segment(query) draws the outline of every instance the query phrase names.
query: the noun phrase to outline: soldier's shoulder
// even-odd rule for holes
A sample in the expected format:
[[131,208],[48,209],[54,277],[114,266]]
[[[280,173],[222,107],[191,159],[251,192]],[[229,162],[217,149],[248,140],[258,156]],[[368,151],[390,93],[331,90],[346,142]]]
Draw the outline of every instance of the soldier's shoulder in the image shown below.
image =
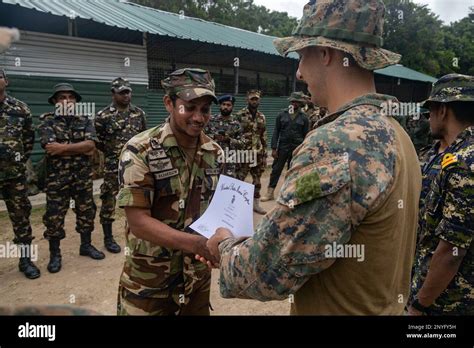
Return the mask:
[[105,107],[104,108],[97,112],[97,116],[102,117],[104,117],[112,113],[111,106],[112,105],[109,105]]
[[207,135],[205,134],[203,134],[203,143],[202,148],[205,150],[212,152],[217,156],[222,153],[223,153],[223,151],[219,144]]
[[144,115],[145,113],[145,111],[141,108],[133,104],[131,106],[131,110],[134,112]]
[[127,148],[135,148],[138,152],[145,151],[149,148],[150,141],[153,139],[154,142],[160,145],[162,144],[163,140],[161,136],[165,124],[162,124],[149,129],[136,135],[129,140],[126,145]]
[[7,96],[7,103],[11,106],[15,108],[19,111],[26,114],[32,113],[28,105],[24,102],[16,98],[11,96]]
[[39,116],[39,120],[42,121],[48,120],[50,119],[54,119],[55,114],[52,112],[47,112],[49,113],[44,113]]

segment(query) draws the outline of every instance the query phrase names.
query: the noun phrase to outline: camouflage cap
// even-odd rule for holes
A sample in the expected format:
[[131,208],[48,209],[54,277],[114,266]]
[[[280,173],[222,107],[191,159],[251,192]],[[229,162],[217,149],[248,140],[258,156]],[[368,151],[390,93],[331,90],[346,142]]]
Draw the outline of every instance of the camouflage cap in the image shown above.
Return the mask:
[[262,96],[262,92],[259,90],[253,89],[248,91],[247,92],[247,96],[249,99],[256,98],[260,99]]
[[450,74],[442,77],[433,84],[433,88],[429,99],[423,102],[422,106],[427,107],[430,102],[448,103],[457,101],[474,102],[474,76],[463,75],[459,74]]
[[297,51],[310,46],[320,46],[333,48],[350,54],[362,68],[369,70],[375,70],[396,64],[400,61],[401,55],[381,48],[383,44],[383,30],[385,11],[384,3],[380,0],[313,0],[304,6],[303,15],[299,25],[295,29],[291,37],[276,39],[274,44],[279,53],[285,56],[290,52]]
[[59,83],[53,87],[53,94],[48,98],[48,102],[53,105],[55,104],[54,99],[59,92],[70,92],[74,94],[76,98],[76,102],[80,102],[82,99],[81,95],[77,92],[71,84],[67,83]]
[[169,77],[161,81],[162,86],[165,90],[166,94],[171,96],[175,95],[186,101],[190,101],[197,98],[205,96],[211,96],[216,104],[218,99],[215,95],[215,84],[209,71],[200,69],[190,68],[185,68],[174,71],[169,76]]
[[309,97],[302,92],[293,92],[288,99],[290,102],[294,102],[292,101],[303,103],[307,103]]
[[111,91],[118,93],[123,92],[121,91],[127,90],[132,91],[132,89],[129,81],[121,77],[118,77],[111,82]]

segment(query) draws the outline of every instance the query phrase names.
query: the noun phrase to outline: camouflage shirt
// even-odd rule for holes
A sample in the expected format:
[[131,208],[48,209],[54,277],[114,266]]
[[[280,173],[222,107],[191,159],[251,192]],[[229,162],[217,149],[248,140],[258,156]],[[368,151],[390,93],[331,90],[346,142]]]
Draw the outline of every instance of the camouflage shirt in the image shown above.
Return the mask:
[[266,151],[267,145],[267,141],[266,120],[264,114],[259,111],[257,111],[255,118],[252,115],[248,107],[243,109],[237,113],[236,117],[240,124],[242,128],[242,134],[245,141],[245,150],[255,150],[259,152],[263,152]]
[[[149,209],[152,217],[183,233],[194,233],[188,227],[205,211],[215,190],[221,169],[218,158],[222,151],[220,147],[202,132],[191,172],[188,168],[185,152],[179,147],[169,123],[148,130],[132,138],[125,146],[120,157],[119,174],[120,192],[118,196],[119,207],[133,207]],[[172,296],[175,301],[179,301],[179,296],[185,294],[187,299],[197,281],[209,275],[207,267],[194,259],[194,255],[186,254],[179,250],[174,250],[160,246],[136,237],[128,230],[126,234],[127,246],[126,259],[120,283],[130,291],[145,297],[165,298]]]
[[[40,116],[41,123],[39,127],[41,146],[44,148],[47,144],[55,142],[62,144],[70,144],[79,143],[85,141],[92,141],[97,142],[96,131],[92,120],[86,116],[62,116],[51,113],[47,113]],[[54,172],[56,178],[61,177],[69,180],[73,177],[83,177],[85,181],[92,173],[92,164],[90,156],[83,154],[66,156],[53,156],[47,155],[48,171]]]
[[205,132],[210,138],[215,140],[217,134],[225,135],[230,139],[225,142],[217,142],[221,147],[224,151],[227,147],[230,150],[236,150],[242,148],[244,145],[241,126],[234,115],[229,115],[228,117],[222,116],[221,114],[212,115],[209,122],[206,127]]
[[13,97],[7,95],[3,102],[0,102],[0,181],[14,179],[19,177],[25,174],[25,165],[31,154],[34,143],[34,132],[32,122],[32,116],[30,110],[26,104]]
[[95,120],[95,126],[99,142],[97,146],[100,150],[104,152],[106,160],[111,158],[119,160],[118,158],[124,145],[134,136],[146,130],[146,117],[144,111],[135,106],[131,105],[127,111],[121,112],[112,104],[97,113]]
[[[292,163],[277,200],[278,205],[261,220],[252,238],[238,240],[231,238],[220,243],[221,260],[220,269],[220,290],[223,297],[253,298],[262,301],[287,298],[291,294],[296,294],[309,279],[320,274],[324,275],[331,268],[341,269],[340,262],[349,263],[325,256],[325,246],[332,243],[345,244],[361,236],[372,233],[370,227],[374,214],[380,214],[380,207],[391,202],[386,202],[397,179],[397,158],[404,158],[398,151],[395,141],[396,134],[403,131],[400,127],[395,130],[396,123],[381,114],[381,104],[391,99],[397,101],[393,97],[376,94],[370,94],[354,100],[333,114],[326,116],[324,125],[308,133],[302,145],[295,150]],[[410,214],[414,226],[406,226],[406,239],[410,240],[409,249],[414,251],[418,195],[413,195],[412,199],[406,202],[406,214]],[[411,174],[413,182],[408,189],[415,191],[421,182],[420,174],[415,171]],[[403,268],[403,279],[407,286],[404,292],[408,296],[410,261],[408,269]],[[377,250],[377,259],[387,261],[387,250]],[[362,269],[367,273],[367,264],[353,266],[354,273]],[[412,258],[411,251],[403,250],[401,258]],[[391,274],[387,283],[394,277],[395,268],[385,271]],[[391,243],[392,236],[385,235],[384,243]],[[404,144],[411,145],[405,133]],[[398,306],[397,310],[403,312],[403,306]],[[391,205],[391,210],[401,210]],[[409,154],[416,154],[412,147]],[[359,285],[351,284],[356,290]],[[341,288],[345,280],[341,279]],[[378,241],[371,241],[377,245]],[[394,295],[393,302],[397,301]]]
[[[430,261],[441,239],[456,247],[468,250],[458,271],[448,286],[430,307],[430,311],[434,314],[457,315],[474,315],[474,251],[472,242],[474,234],[474,127],[470,127],[460,134],[453,144],[443,154],[454,154],[457,159],[455,163],[444,168],[440,168],[435,178],[431,181],[429,190],[425,195],[425,200],[420,211],[419,239],[413,272],[411,298],[412,302],[424,283],[430,266]],[[441,163],[439,158],[437,164]]]

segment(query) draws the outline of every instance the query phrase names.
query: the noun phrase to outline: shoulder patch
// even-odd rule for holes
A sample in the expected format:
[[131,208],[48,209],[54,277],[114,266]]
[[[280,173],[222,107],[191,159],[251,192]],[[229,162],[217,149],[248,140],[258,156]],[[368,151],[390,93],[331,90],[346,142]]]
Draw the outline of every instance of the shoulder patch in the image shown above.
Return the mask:
[[442,169],[444,169],[448,167],[457,163],[458,163],[458,160],[456,155],[449,153],[444,155],[442,162]]

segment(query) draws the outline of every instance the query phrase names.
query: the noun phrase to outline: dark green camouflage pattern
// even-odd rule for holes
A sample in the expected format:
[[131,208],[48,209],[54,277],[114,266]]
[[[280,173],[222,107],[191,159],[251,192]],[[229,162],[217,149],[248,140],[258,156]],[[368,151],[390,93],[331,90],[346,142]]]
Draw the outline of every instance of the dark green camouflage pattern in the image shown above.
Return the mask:
[[423,107],[427,107],[430,102],[446,103],[453,102],[474,102],[474,77],[472,76],[457,74],[450,74],[444,76],[434,83],[430,97],[423,103]]
[[413,272],[411,295],[410,303],[415,299],[425,280],[429,269],[431,260],[441,239],[453,245],[453,248],[461,248],[467,250],[460,267],[454,278],[447,287],[429,308],[431,314],[438,315],[474,315],[474,249],[472,241],[474,233],[474,127],[471,126],[459,135],[455,142],[444,154],[451,153],[456,156],[456,162],[439,170],[435,178],[431,181],[429,190],[425,195],[425,200],[420,211],[419,239]]
[[[95,125],[98,141],[97,148],[104,153],[104,180],[101,186],[101,196],[102,204],[100,212],[100,224],[111,224],[115,219],[115,213],[116,197],[119,191],[118,182],[118,169],[119,157],[123,147],[132,137],[146,130],[146,116],[143,110],[133,105],[129,106],[128,110],[122,112],[113,104],[96,113],[95,121]],[[118,86],[119,81],[114,81]]]
[[[215,190],[222,167],[218,162],[218,158],[222,151],[220,147],[202,132],[200,142],[190,174],[184,154],[178,145],[169,123],[165,124],[148,130],[132,138],[126,145],[120,157],[119,174],[120,192],[118,196],[119,207],[132,207],[150,209],[152,217],[184,233],[195,233],[187,227],[204,213]],[[178,307],[192,305],[193,296],[202,292],[208,293],[210,286],[210,272],[207,266],[195,260],[194,255],[184,253],[180,250],[169,249],[138,238],[127,227],[126,236],[125,262],[120,282],[118,314],[167,315],[175,315]]]
[[205,70],[200,69],[185,68],[176,71],[170,74],[168,78],[164,79],[161,83],[167,95],[175,95],[184,100],[188,101],[205,96],[211,96],[216,104],[218,100],[215,94],[215,84],[209,72]]
[[[94,229],[94,221],[96,210],[96,206],[93,199],[92,163],[91,156],[83,155],[59,156],[45,155],[47,175],[46,176],[46,211],[43,217],[43,221],[46,227],[44,235],[46,239],[56,238],[61,239],[65,238],[64,223],[65,216],[69,208],[73,208],[77,217],[76,232],[81,233],[91,233]],[[42,147],[55,142],[63,144],[77,143],[89,140],[97,142],[96,134],[93,122],[90,118],[83,116],[60,116],[53,113],[47,113],[40,116],[41,123],[39,129],[40,139]]]

